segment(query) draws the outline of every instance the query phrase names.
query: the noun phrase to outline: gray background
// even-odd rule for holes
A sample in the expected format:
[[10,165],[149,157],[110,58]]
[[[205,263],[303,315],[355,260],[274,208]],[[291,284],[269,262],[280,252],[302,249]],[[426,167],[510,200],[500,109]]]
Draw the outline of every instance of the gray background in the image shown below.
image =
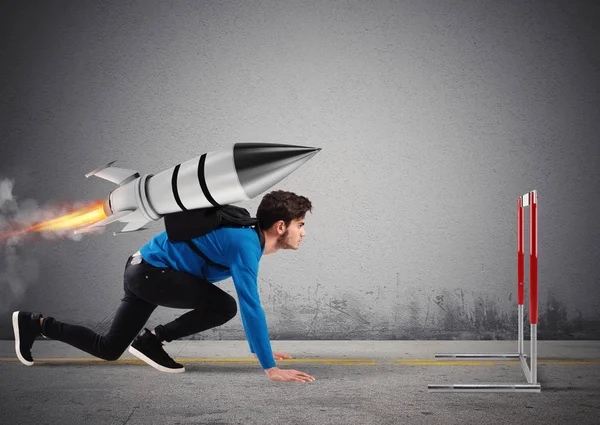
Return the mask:
[[[153,174],[206,152],[227,148],[238,141],[261,141],[322,147],[322,152],[275,187],[309,196],[315,207],[306,222],[307,238],[299,250],[264,257],[258,281],[272,339],[499,339],[516,338],[516,197],[534,188],[539,191],[540,329],[541,338],[598,338],[600,334],[599,244],[600,226],[597,221],[600,154],[600,54],[599,7],[596,2],[418,1],[105,2],[3,2],[0,18],[1,68],[0,177],[5,183],[2,222],[67,203],[101,199],[114,187],[99,179],[85,180],[84,174],[116,158],[119,166]],[[76,239],[52,235],[0,243],[0,337],[12,338],[9,319],[12,309],[31,310],[105,330],[122,295],[122,275],[125,259],[164,227],[160,221],[143,233],[112,236],[118,225],[99,235]],[[212,339],[243,339],[240,317],[195,337]],[[181,311],[159,308],[151,318],[150,326],[175,318]],[[254,213],[261,197],[241,205]],[[234,295],[231,281],[218,284]]]

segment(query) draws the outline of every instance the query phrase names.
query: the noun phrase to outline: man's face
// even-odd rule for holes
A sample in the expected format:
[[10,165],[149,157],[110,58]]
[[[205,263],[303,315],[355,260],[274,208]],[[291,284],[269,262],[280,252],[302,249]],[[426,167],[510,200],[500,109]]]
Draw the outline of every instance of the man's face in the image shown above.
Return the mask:
[[304,229],[304,217],[296,219],[293,219],[286,228],[284,224],[284,232],[278,237],[277,242],[277,247],[280,249],[298,249],[303,237],[307,234]]

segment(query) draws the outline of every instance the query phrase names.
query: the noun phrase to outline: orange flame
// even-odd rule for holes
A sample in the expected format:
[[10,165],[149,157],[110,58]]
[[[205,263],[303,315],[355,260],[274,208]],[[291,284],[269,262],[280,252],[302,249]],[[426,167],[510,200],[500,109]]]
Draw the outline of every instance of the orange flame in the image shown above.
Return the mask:
[[89,225],[93,224],[107,217],[103,210],[104,201],[96,201],[96,202],[59,217],[32,225],[24,229],[0,235],[0,239],[22,234],[33,232],[46,232],[80,228]]

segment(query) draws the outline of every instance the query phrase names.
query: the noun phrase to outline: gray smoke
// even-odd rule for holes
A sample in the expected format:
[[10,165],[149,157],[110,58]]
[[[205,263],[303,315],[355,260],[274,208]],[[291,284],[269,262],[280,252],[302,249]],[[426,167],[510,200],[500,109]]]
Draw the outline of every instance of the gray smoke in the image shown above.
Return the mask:
[[[21,234],[0,239],[0,314],[6,313],[22,300],[28,286],[39,278],[39,264],[36,258],[25,248],[26,244],[31,243],[36,239],[31,236],[40,236],[45,239],[67,238],[77,241],[82,239],[83,235],[74,233],[72,229],[37,233],[35,235]],[[65,207],[48,206],[40,207],[36,201],[31,199],[20,201],[13,195],[14,180],[0,177],[0,235],[19,229],[27,228],[33,224],[59,217],[69,212]],[[73,205],[69,208],[79,208],[85,205]]]

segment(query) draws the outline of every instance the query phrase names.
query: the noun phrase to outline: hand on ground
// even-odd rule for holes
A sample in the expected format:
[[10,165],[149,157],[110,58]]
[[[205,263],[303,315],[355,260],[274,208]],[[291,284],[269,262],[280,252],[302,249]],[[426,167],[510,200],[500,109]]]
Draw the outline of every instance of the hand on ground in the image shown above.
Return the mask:
[[265,372],[271,381],[278,382],[314,382],[315,378],[305,373],[296,370],[290,369],[280,369],[276,367],[272,367],[274,368],[266,369]]

